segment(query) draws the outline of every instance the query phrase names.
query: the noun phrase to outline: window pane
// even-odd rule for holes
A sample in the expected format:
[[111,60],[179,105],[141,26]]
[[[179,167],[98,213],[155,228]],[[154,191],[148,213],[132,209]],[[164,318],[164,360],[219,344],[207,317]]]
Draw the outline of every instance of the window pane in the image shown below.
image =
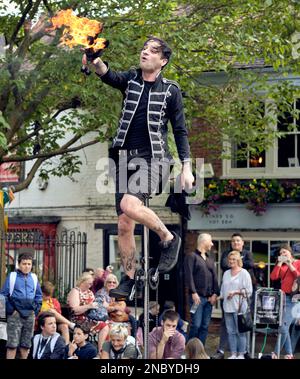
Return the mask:
[[259,154],[256,155],[252,154],[250,156],[250,162],[249,166],[252,167],[265,167],[265,151],[264,151]]
[[289,158],[294,158],[295,156],[295,135],[288,135],[286,136],[278,139],[278,167],[289,167],[288,157]]
[[233,143],[233,150],[231,167],[234,168],[247,168],[247,159],[245,156],[245,150],[247,146],[247,145],[242,143],[242,144],[237,145],[236,143]]
[[300,258],[300,242],[298,241],[291,241],[291,246],[293,250],[294,256],[297,260],[298,259]]
[[[279,116],[277,122],[277,130],[281,132],[287,132],[291,130],[291,126],[290,124],[293,124],[293,117],[290,112],[285,112],[283,116]],[[290,125],[290,127],[288,126]]]
[[[299,132],[300,130],[300,115],[299,113],[297,118],[296,116],[296,127]],[[299,112],[300,110],[300,99],[297,99],[296,102],[296,108]]]
[[298,160],[297,159],[297,164],[299,167],[300,163],[300,134],[296,136],[297,140],[297,152],[296,156]]
[[268,242],[266,241],[253,241],[252,244],[252,251],[254,259],[255,263],[262,262],[268,263]]

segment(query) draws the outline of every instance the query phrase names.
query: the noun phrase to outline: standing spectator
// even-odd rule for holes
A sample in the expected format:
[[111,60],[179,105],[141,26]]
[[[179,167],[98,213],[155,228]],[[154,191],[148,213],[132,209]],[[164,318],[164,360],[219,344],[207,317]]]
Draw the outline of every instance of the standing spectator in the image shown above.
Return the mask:
[[221,288],[221,297],[223,300],[223,304],[226,328],[227,328],[229,347],[232,355],[227,359],[245,359],[247,339],[246,333],[240,333],[238,329],[237,318],[240,306],[240,302],[242,302],[240,312],[244,314],[247,310],[248,304],[244,297],[251,297],[253,289],[250,275],[247,270],[243,269],[243,263],[239,251],[231,251],[228,256],[228,263],[231,268],[224,273]]
[[90,342],[88,340],[90,332],[90,328],[86,322],[80,325],[76,325],[74,329],[73,337],[73,341],[69,343],[66,347],[65,354],[65,358],[70,359],[92,359],[96,358],[97,354],[97,350],[95,346]]
[[[18,270],[9,274],[1,291],[1,293],[5,296],[6,300],[7,326],[7,348],[6,359],[15,359],[18,346],[20,349],[20,355],[21,359],[27,359],[30,347],[34,329],[35,317],[39,312],[42,302],[42,294],[40,285],[35,274],[31,273],[33,257],[26,252],[18,257]],[[12,289],[11,276],[14,275],[14,284]]]
[[185,349],[185,358],[188,359],[210,359],[206,352],[204,347],[202,343],[198,338],[194,337],[187,342]]
[[185,339],[183,335],[176,330],[179,318],[179,314],[172,310],[168,310],[163,313],[162,319],[162,326],[153,329],[149,336],[149,355],[150,359],[179,359],[184,352],[185,346]]
[[190,307],[194,304],[198,306],[195,313],[191,313],[191,325],[189,335],[189,339],[195,337],[199,338],[204,346],[208,332],[208,328],[211,318],[212,308],[216,301],[219,294],[219,288],[217,280],[217,276],[213,259],[209,257],[208,253],[213,245],[211,235],[204,233],[198,236],[197,245],[197,249],[191,254],[186,255],[184,263],[185,282],[189,292],[190,298]]
[[51,312],[42,312],[38,317],[38,325],[41,330],[41,334],[36,334],[33,339],[32,346],[30,353],[30,358],[35,359],[63,359],[64,357],[66,344],[64,340],[56,330],[56,320],[54,316]]
[[72,331],[74,329],[75,323],[70,321],[62,315],[61,306],[58,300],[53,297],[55,286],[51,282],[47,281],[41,286],[43,296],[41,312],[51,312],[54,316],[56,320],[58,330],[62,335],[67,345],[70,341],[69,327]]
[[111,328],[109,333],[110,341],[108,341],[103,344],[103,348],[101,354],[101,359],[137,359],[139,354],[135,344],[131,342],[131,339],[129,339],[128,327],[126,325],[120,324],[114,324]]
[[294,280],[300,275],[300,260],[294,259],[292,250],[290,246],[284,243],[280,248],[278,259],[276,264],[271,274],[270,278],[274,281],[280,279],[281,283],[281,290],[286,294],[285,303],[285,307],[284,305],[282,324],[279,330],[281,337],[281,344],[279,348],[279,338],[277,341],[275,351],[280,351],[284,347],[286,353],[285,358],[289,359],[293,358],[293,353],[289,331],[290,326],[293,322],[295,313],[293,310],[299,304],[296,302],[292,302],[292,298],[291,293]]
[[[243,236],[239,233],[234,233],[231,237],[231,248],[223,252],[221,258],[221,268],[223,273],[231,268],[228,263],[228,256],[231,251],[239,251],[243,262],[243,268],[247,270],[251,276],[252,282],[255,285],[254,267],[255,265],[252,253],[244,248],[244,241]],[[221,299],[221,304],[222,316],[220,328],[220,336],[219,345],[216,354],[212,355],[212,359],[224,359],[224,353],[227,347],[228,343],[228,337],[225,322],[224,312],[223,307],[223,302]]]

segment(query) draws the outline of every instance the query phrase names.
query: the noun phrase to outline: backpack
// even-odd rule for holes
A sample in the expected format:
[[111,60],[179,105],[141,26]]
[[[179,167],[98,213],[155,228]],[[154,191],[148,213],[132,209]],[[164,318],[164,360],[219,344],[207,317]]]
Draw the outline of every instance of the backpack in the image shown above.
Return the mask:
[[[9,293],[11,297],[14,290],[16,280],[17,276],[17,272],[15,271],[13,272],[11,272],[9,278]],[[38,279],[36,274],[35,273],[31,273],[32,278],[34,283],[34,295],[36,292]]]

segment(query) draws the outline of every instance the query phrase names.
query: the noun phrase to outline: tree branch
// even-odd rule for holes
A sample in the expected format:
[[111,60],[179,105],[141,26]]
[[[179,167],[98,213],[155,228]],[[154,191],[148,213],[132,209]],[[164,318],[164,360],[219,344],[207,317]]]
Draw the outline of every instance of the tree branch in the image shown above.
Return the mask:
[[27,14],[29,13],[33,5],[33,4],[32,0],[28,0],[28,3],[20,19],[19,20],[17,25],[10,39],[10,43],[9,50],[11,53],[13,48],[14,43],[19,31],[24,23],[26,19]]
[[37,171],[41,165],[46,159],[47,158],[41,158],[36,161],[28,174],[25,180],[21,183],[14,186],[14,192],[18,192],[23,190],[24,189],[28,188],[28,187],[32,181]]
[[5,157],[1,159],[2,163],[7,162],[20,162],[43,158],[45,160],[54,156],[65,154],[77,151],[82,149],[88,146],[98,143],[100,141],[97,139],[95,139],[84,144],[82,144],[76,147],[68,149],[67,147],[71,145],[77,141],[81,136],[77,136],[79,137],[75,137],[62,147],[59,149],[55,150],[51,152],[38,154],[29,156],[13,156]]

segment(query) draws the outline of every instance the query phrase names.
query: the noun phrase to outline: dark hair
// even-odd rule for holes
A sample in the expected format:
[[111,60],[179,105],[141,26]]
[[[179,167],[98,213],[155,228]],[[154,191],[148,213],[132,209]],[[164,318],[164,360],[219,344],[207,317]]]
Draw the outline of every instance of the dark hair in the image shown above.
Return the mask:
[[85,335],[89,335],[90,334],[91,326],[89,322],[84,322],[80,324],[76,324],[74,328],[75,331],[75,328],[81,329]]
[[[161,53],[163,58],[166,59],[167,59],[168,63],[172,54],[172,50],[171,49],[165,41],[157,37],[153,36],[148,36],[147,40],[145,41],[144,46],[149,42],[152,41],[156,42],[159,44]],[[168,64],[166,64],[164,67],[167,65]]]
[[55,288],[54,284],[49,281],[45,281],[41,287],[42,293],[46,295],[47,296],[52,296],[53,294],[53,292]]
[[239,233],[233,233],[231,237],[231,239],[235,237],[239,237],[243,240],[244,239],[242,235]]
[[33,261],[33,257],[32,254],[28,253],[21,253],[18,257],[18,263],[21,263],[22,260],[29,260]]
[[41,313],[40,312],[40,316],[39,314],[37,321],[38,321],[38,327],[40,328],[45,325],[45,320],[50,317],[54,317],[55,318],[54,314],[52,312],[46,311]]
[[174,308],[175,308],[175,302],[170,300],[166,300],[164,303],[163,308],[164,310],[168,310]]
[[170,309],[166,310],[165,310],[162,315],[162,321],[164,322],[168,319],[172,321],[176,321],[176,320],[178,321],[180,317],[179,318],[179,314],[175,311]]

